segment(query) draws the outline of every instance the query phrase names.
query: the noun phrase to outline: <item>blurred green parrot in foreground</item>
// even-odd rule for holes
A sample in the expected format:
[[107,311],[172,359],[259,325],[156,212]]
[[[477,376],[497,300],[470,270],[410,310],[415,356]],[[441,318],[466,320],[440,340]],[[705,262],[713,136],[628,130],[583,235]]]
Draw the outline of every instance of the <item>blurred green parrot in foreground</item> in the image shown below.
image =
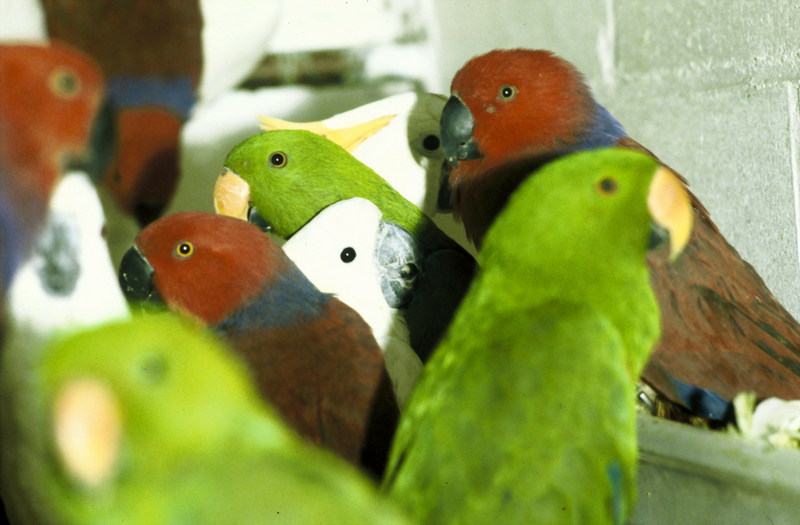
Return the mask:
[[19,446],[26,459],[14,478],[3,478],[3,484],[16,523],[59,524],[100,523],[187,523],[198,524],[279,522],[297,524],[328,523],[401,524],[406,522],[357,471],[328,453],[304,444],[259,398],[242,363],[212,335],[167,313],[144,316],[74,335],[51,345],[35,369],[35,380],[26,397],[36,432]]
[[570,155],[548,165],[521,184],[486,236],[479,260],[481,267],[448,332],[425,368],[402,416],[384,479],[384,490],[424,524],[622,524],[635,504],[637,458],[635,384],[659,335],[659,314],[644,257],[660,231],[670,233],[672,258],[677,256],[691,233],[692,215],[689,197],[675,174],[645,154],[617,149],[607,149]]
[[384,221],[392,223],[412,234],[422,256],[412,275],[413,286],[410,293],[402,294],[408,302],[390,306],[401,308],[409,329],[411,345],[424,362],[439,340],[473,277],[475,265],[473,257],[455,241],[442,232],[418,207],[406,199],[378,174],[355,158],[340,146],[321,136],[305,130],[277,130],[255,135],[238,144],[227,156],[224,169],[217,181],[214,193],[215,210],[219,213],[253,221],[253,209],[275,234],[288,239],[324,208],[342,200],[359,197],[372,201],[380,210]]

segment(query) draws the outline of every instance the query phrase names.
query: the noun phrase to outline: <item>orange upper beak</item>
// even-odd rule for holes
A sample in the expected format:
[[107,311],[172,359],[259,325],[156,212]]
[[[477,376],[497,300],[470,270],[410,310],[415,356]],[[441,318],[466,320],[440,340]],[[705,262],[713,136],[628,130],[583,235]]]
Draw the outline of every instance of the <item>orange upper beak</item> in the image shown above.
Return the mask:
[[655,223],[667,230],[670,237],[670,260],[674,260],[682,251],[690,239],[694,215],[689,195],[683,183],[674,172],[663,166],[659,166],[650,185],[647,201],[649,211]]
[[248,183],[232,171],[225,167],[216,180],[213,194],[214,208],[216,213],[238,218],[243,220],[247,220],[250,196],[250,188]]
[[116,398],[109,387],[98,380],[85,378],[75,380],[61,388],[56,397],[53,408],[53,423],[57,448],[62,462],[73,477],[89,487],[95,487],[108,480],[115,470],[119,454],[123,422],[120,408]]

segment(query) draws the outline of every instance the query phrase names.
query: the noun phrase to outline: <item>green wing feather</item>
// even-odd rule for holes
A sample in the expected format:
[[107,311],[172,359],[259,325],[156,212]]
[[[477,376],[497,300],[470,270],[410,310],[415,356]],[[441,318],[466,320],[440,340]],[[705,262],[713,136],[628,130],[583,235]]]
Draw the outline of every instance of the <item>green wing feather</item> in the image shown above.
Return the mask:
[[[504,327],[498,331],[479,306],[468,310],[472,315],[461,315],[423,372],[397,434],[386,477],[385,489],[425,523],[530,523],[530,516],[537,516],[540,523],[615,523],[615,509],[632,509],[635,492],[635,468],[636,455],[634,389],[626,370],[622,340],[607,318],[586,307],[570,303],[551,302],[534,308],[494,312],[493,319]],[[491,352],[488,360],[472,359],[472,354]],[[621,466],[621,482],[608,476]],[[592,494],[576,500],[574,494]]]

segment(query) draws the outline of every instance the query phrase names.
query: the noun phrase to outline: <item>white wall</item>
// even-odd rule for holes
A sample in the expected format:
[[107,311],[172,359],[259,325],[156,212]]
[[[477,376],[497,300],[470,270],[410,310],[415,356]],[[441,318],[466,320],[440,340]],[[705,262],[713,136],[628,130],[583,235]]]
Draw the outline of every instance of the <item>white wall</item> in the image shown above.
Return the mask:
[[497,47],[547,48],[573,62],[584,72],[598,99],[615,114],[631,135],[684,175],[728,240],[758,270],[772,291],[795,316],[800,318],[800,282],[798,254],[798,198],[800,119],[797,100],[800,75],[800,6],[792,2],[709,0],[655,2],[648,0],[585,0],[485,1],[435,0],[441,26],[441,70],[443,86],[447,86],[454,73],[470,57]]

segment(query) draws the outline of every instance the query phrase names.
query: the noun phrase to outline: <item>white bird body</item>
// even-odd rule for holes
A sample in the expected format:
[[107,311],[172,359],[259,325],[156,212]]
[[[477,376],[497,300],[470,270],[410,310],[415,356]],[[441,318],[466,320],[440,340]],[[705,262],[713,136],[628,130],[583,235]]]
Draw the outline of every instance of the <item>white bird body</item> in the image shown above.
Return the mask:
[[[324,209],[284,244],[283,248],[286,253],[320,291],[332,294],[358,312],[371,328],[374,336],[383,350],[386,366],[400,407],[402,408],[416,381],[422,366],[420,359],[409,344],[408,329],[401,313],[388,304],[380,284],[382,268],[375,254],[381,227],[381,212],[372,202],[359,198],[351,198],[331,205]],[[343,252],[349,248],[355,257],[347,263]]]

